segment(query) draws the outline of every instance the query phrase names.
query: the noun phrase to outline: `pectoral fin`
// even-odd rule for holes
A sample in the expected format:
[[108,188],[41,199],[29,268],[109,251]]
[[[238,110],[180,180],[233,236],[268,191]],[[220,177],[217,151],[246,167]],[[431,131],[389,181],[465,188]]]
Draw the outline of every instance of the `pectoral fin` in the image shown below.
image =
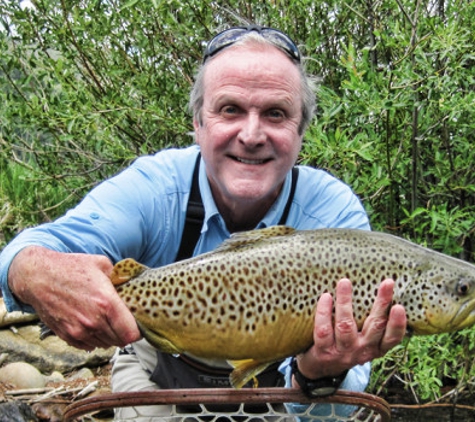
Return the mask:
[[174,344],[164,337],[157,333],[145,327],[144,325],[137,321],[137,324],[143,336],[148,342],[161,351],[165,353],[174,354],[178,354],[184,351],[183,350],[179,350]]
[[265,362],[248,359],[246,360],[232,361],[228,361],[234,368],[229,377],[230,382],[233,387],[238,389],[243,387],[247,382],[254,378],[254,386],[257,387],[257,381],[255,378],[269,366],[274,362]]

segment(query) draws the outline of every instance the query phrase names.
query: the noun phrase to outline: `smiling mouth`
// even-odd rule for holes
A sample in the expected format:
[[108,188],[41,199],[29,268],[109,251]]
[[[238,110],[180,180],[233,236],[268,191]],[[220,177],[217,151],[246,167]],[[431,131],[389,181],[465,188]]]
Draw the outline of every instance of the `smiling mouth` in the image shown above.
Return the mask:
[[267,163],[271,159],[258,159],[260,160],[254,159],[246,159],[237,157],[233,157],[234,159],[235,160],[241,163],[251,165],[258,165]]

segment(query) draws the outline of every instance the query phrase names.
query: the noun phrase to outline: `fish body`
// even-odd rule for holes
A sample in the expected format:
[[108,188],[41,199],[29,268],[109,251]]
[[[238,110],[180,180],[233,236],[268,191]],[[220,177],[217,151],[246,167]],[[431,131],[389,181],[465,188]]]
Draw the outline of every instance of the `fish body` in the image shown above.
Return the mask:
[[133,314],[145,338],[160,350],[170,353],[189,353],[197,357],[233,361],[236,367],[230,381],[236,386],[241,386],[271,363],[304,351],[313,343],[314,314],[317,300],[325,292],[334,293],[338,280],[345,278],[352,280],[354,313],[359,329],[369,314],[381,281],[389,277],[395,281],[394,303],[402,304],[406,310],[409,329],[415,334],[431,334],[454,331],[475,324],[475,266],[388,234],[351,229],[327,229],[298,231],[283,225],[235,234],[215,251],[155,269],[150,269],[129,258],[116,264],[111,278],[119,294]]

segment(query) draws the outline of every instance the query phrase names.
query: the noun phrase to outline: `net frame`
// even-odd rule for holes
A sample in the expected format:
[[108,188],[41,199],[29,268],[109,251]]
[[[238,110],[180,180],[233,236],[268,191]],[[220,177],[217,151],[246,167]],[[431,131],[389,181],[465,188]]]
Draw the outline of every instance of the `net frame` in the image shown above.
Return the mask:
[[[341,390],[330,396],[321,398],[310,398],[304,395],[300,389],[273,387],[271,388],[240,389],[226,388],[187,389],[176,389],[103,394],[93,397],[82,399],[72,403],[66,408],[63,416],[65,422],[71,422],[80,416],[115,408],[157,405],[172,405],[172,411],[169,416],[156,417],[156,421],[168,421],[172,422],[185,421],[196,422],[203,421],[210,422],[227,420],[243,422],[259,420],[286,421],[304,421],[308,418],[314,421],[360,421],[368,422],[372,421],[387,422],[391,421],[391,410],[389,404],[383,399],[372,394]],[[304,411],[295,413],[275,410],[274,404],[291,403],[308,404]],[[313,407],[319,404],[329,404],[333,410],[326,415],[317,417],[310,415]],[[208,410],[206,405],[240,405],[236,411],[228,412],[218,412]],[[358,408],[349,416],[338,416],[334,409],[337,405],[349,405]],[[248,413],[244,406],[249,404],[267,404],[268,412],[264,413]],[[184,413],[177,408],[186,405],[198,405],[201,412]]]

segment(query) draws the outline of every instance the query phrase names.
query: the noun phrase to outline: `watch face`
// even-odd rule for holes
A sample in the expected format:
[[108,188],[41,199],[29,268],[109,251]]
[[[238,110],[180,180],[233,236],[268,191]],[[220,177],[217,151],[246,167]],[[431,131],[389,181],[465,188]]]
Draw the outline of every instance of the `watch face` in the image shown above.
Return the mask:
[[336,388],[332,386],[327,386],[329,387],[318,387],[309,391],[310,395],[314,397],[321,397],[330,395],[336,392]]

